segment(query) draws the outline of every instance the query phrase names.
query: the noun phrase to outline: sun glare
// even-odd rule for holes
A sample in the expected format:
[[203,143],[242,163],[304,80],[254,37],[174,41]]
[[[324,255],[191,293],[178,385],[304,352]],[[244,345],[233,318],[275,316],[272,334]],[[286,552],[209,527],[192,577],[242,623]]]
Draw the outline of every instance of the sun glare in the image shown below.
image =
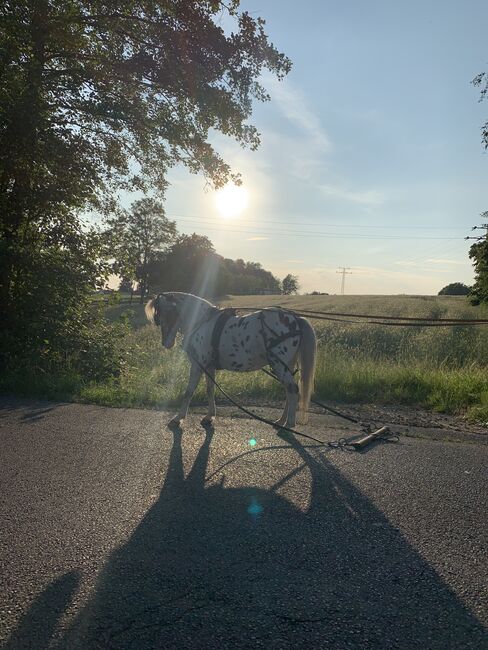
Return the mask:
[[217,209],[221,216],[225,218],[234,218],[239,216],[247,207],[249,199],[248,191],[244,187],[231,184],[229,184],[216,192],[215,201]]

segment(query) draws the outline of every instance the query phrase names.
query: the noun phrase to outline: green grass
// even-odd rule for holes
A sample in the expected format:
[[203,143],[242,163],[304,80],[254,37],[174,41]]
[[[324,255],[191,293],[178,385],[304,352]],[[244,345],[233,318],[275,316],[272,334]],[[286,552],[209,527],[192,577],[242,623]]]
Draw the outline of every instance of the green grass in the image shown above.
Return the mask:
[[[316,394],[319,399],[343,402],[372,402],[386,404],[416,404],[447,413],[465,414],[471,421],[488,422],[488,326],[435,328],[387,327],[364,324],[359,325],[314,321],[319,341],[316,378]],[[107,319],[114,321],[120,318],[126,318],[133,326],[122,343],[128,354],[125,367],[120,377],[106,382],[78,383],[68,376],[50,383],[50,396],[63,394],[63,385],[69,394],[65,396],[76,400],[113,406],[152,407],[171,407],[178,403],[185,388],[189,364],[179,347],[169,351],[162,349],[159,330],[146,324],[143,308],[139,303],[121,303],[107,306]],[[471,306],[464,297],[394,296],[246,296],[230,297],[221,304],[258,307],[278,304],[297,309],[314,309],[352,313],[381,314],[425,317],[488,318],[488,308]],[[236,399],[249,404],[254,401],[283,399],[281,387],[263,373],[238,373],[220,372],[219,377],[223,386]],[[194,396],[194,402],[206,402],[203,380]]]

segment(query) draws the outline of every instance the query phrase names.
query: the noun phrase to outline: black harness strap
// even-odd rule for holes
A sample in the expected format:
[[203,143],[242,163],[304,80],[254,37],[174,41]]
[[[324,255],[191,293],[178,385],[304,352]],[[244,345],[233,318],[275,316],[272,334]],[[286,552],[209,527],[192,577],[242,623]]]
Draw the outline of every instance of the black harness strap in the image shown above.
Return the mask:
[[[260,332],[262,336],[268,363],[272,368],[272,361],[278,362],[293,376],[298,372],[298,366],[293,372],[285,362],[274,353],[274,348],[288,339],[297,337],[301,338],[301,330],[298,324],[298,329],[290,331],[279,336],[264,320],[264,310],[262,310],[258,317],[261,324],[261,328]],[[275,338],[270,340],[266,335],[265,328],[267,328],[272,333]]]
[[232,308],[226,308],[221,311],[215,323],[211,338],[211,342],[213,363],[212,364],[215,369],[220,369],[220,356],[219,351],[221,334],[229,318],[236,316],[236,309]]

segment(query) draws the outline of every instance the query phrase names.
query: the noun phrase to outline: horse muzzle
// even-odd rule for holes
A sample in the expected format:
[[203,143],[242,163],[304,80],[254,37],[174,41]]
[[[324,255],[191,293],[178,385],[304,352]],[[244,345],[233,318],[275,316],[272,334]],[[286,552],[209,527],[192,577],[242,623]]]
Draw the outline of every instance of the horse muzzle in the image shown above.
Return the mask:
[[163,332],[162,333],[162,343],[163,347],[167,349],[171,349],[174,346],[176,337],[177,329],[173,326],[168,332],[165,336]]

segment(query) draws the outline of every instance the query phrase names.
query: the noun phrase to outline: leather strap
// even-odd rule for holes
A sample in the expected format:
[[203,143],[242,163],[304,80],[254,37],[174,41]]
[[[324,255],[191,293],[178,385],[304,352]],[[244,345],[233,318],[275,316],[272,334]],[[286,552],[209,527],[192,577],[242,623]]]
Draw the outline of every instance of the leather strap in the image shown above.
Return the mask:
[[212,334],[211,341],[213,356],[213,365],[215,369],[220,369],[220,356],[219,351],[221,334],[229,318],[236,316],[237,313],[235,308],[224,308],[221,312],[216,320]]

